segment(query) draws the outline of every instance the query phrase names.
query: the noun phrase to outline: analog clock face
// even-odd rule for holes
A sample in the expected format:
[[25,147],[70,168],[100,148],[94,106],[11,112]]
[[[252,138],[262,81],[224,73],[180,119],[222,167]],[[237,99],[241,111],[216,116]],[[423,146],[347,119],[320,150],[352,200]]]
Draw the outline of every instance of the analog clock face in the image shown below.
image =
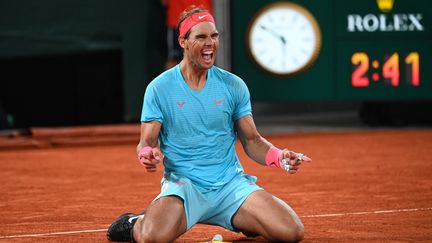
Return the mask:
[[262,68],[268,72],[276,75],[285,76],[296,74],[306,69],[314,62],[318,55],[321,44],[321,35],[318,24],[312,15],[304,8],[296,4],[288,2],[280,2],[271,4],[265,7],[252,19],[247,35],[248,48],[253,60]]

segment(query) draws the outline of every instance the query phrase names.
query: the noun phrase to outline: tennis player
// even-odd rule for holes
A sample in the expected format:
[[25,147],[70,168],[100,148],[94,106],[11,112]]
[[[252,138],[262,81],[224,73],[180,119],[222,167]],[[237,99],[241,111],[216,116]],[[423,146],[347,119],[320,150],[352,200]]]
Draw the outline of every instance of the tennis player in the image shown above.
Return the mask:
[[263,165],[280,169],[291,174],[295,174],[303,162],[311,162],[310,158],[300,153],[277,148],[259,134],[253,121],[249,92],[243,80],[237,76],[214,65],[219,45],[219,35],[212,15],[204,9],[192,6],[184,11],[178,23],[179,42],[184,51],[184,57],[179,64],[156,77],[147,87],[144,97],[141,121],[141,136],[137,149],[138,159],[148,172],[155,172],[162,163],[165,169],[161,185],[161,192],[142,214],[125,213],[117,218],[108,229],[107,238],[113,241],[151,242],[172,242],[195,225],[199,223],[217,225],[236,232],[242,232],[247,236],[262,236],[270,241],[296,242],[303,239],[304,228],[299,218],[291,207],[256,184],[256,177],[245,174],[235,150],[235,144],[238,137],[248,156],[255,161]]

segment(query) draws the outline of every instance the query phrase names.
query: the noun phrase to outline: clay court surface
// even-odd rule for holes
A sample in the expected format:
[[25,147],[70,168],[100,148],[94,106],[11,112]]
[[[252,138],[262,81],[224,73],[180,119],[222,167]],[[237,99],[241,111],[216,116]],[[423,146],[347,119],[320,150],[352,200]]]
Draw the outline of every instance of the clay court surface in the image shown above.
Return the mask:
[[[432,242],[432,129],[381,129],[344,132],[312,132],[294,133],[266,136],[275,145],[303,152],[313,158],[313,163],[304,165],[296,175],[286,174],[280,170],[259,166],[246,157],[239,145],[238,152],[247,173],[258,176],[258,183],[267,190],[290,204],[300,216],[305,226],[305,242]],[[72,129],[35,129],[26,136],[0,136],[0,242],[106,242],[105,231],[114,218],[125,211],[140,212],[159,192],[159,185],[162,170],[156,173],[147,173],[136,161],[135,149],[139,136],[139,126],[129,125],[124,127],[108,126]],[[198,225],[176,241],[187,242],[208,241],[216,233],[222,234],[225,240],[240,242],[264,242],[263,238],[250,238],[213,226]]]

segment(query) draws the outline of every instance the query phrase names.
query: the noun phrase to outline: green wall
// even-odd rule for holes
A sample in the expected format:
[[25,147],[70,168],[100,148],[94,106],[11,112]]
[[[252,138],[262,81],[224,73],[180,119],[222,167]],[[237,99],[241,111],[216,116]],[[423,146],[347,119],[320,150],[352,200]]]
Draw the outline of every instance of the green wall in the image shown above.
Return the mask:
[[[272,101],[315,101],[325,100],[348,101],[383,100],[432,100],[432,73],[429,69],[432,65],[432,2],[428,0],[409,1],[405,0],[394,0],[393,9],[386,13],[379,9],[376,0],[347,1],[341,0],[296,0],[288,1],[299,4],[308,10],[316,19],[320,27],[322,38],[321,51],[315,63],[308,69],[302,73],[289,77],[277,77],[269,75],[257,66],[248,55],[246,37],[247,27],[255,14],[267,5],[276,2],[288,2],[286,1],[274,1],[251,0],[247,1],[231,1],[232,40],[232,71],[244,79],[248,86],[255,100]],[[418,22],[423,26],[423,30],[405,31],[384,30],[351,32],[347,30],[348,18],[351,14],[362,16],[365,23],[371,26],[377,23],[378,19],[386,19],[377,26],[387,26],[399,21],[400,26],[404,25],[411,28],[413,16],[420,16]],[[398,86],[392,86],[383,67],[388,57],[395,53],[399,56],[399,61],[395,67],[399,71]],[[419,53],[420,70],[419,74],[421,81],[419,87],[411,84],[411,77],[412,65],[404,59],[412,53]],[[365,71],[359,70],[362,77],[368,80],[367,87],[353,87],[353,72],[359,69],[361,64],[365,66]],[[365,53],[369,59],[361,63],[352,63],[352,56],[356,53]],[[380,63],[376,68],[372,66],[373,61]]]
[[[68,55],[88,53],[96,53],[102,51],[120,51],[122,55],[122,80],[117,81],[122,83],[123,97],[123,105],[122,114],[124,121],[131,122],[139,121],[144,90],[149,81],[162,71],[165,53],[165,33],[164,10],[158,1],[126,0],[120,1],[108,0],[94,0],[90,1],[78,0],[66,0],[62,1],[52,0],[39,1],[21,0],[0,1],[0,59],[4,61],[26,58]],[[0,87],[5,92],[19,92],[16,90],[5,90],[5,85]],[[25,84],[29,81],[22,81],[25,88]]]

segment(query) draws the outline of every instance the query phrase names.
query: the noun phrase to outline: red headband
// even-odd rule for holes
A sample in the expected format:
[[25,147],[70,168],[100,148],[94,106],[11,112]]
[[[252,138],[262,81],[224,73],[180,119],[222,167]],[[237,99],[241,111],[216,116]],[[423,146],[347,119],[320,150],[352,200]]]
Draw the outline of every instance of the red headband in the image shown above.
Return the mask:
[[180,25],[179,32],[180,32],[179,36],[182,37],[184,37],[187,32],[194,26],[199,23],[204,22],[208,22],[215,23],[214,20],[214,19],[210,13],[208,12],[198,12],[186,18]]

